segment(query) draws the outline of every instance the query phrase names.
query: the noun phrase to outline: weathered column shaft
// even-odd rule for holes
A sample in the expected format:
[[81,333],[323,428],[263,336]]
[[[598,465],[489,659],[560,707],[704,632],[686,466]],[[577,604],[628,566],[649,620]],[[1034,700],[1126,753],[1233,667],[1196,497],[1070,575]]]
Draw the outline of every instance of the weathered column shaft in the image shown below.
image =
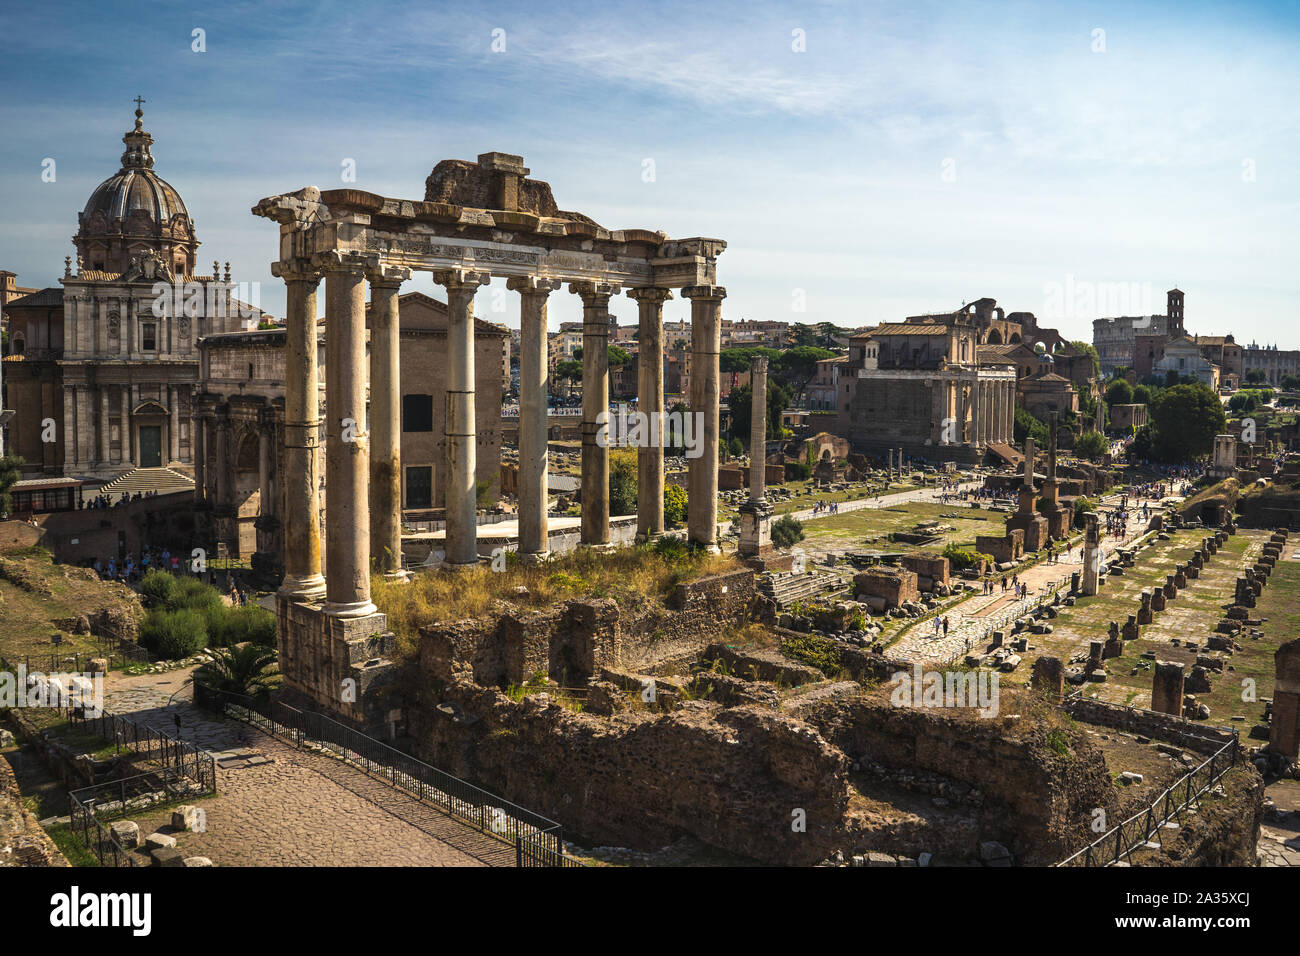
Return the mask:
[[326,272],[326,516],[326,613],[340,617],[360,617],[376,611],[370,597],[369,575],[370,523],[368,504],[369,459],[366,400],[365,284],[364,262],[360,257],[334,252],[318,257]]
[[751,458],[750,500],[757,502],[765,499],[765,463],[767,371],[768,363],[767,359],[761,356],[753,359],[750,366],[751,378],[751,432],[750,436]]
[[206,419],[196,417],[191,420],[192,437],[191,442],[191,454],[193,459],[195,496],[196,502],[207,501],[206,435]]
[[169,386],[170,417],[169,422],[169,456],[172,462],[180,463],[180,402],[181,388],[177,386]]
[[73,469],[78,464],[77,449],[77,433],[75,420],[76,404],[76,387],[71,385],[65,385],[63,389],[63,431],[62,435],[63,457],[62,465],[64,469]]
[[223,409],[213,421],[215,454],[214,459],[214,508],[222,512],[229,506],[229,479],[232,468],[228,447],[228,421],[227,414]]
[[273,465],[273,450],[274,428],[273,423],[268,419],[261,422],[258,434],[259,444],[259,517],[270,517],[275,515],[274,492],[272,485]]
[[549,553],[548,479],[548,402],[549,380],[548,366],[547,301],[549,294],[560,287],[559,281],[527,277],[508,280],[507,287],[521,294],[519,460],[518,486],[519,554],[535,559]]
[[671,290],[650,287],[630,290],[628,295],[638,303],[638,410],[644,415],[648,434],[638,450],[638,516],[637,539],[643,542],[663,533],[665,525],[664,512],[664,393],[662,319],[663,303],[672,296]]
[[370,272],[371,302],[370,374],[370,418],[373,442],[370,460],[369,497],[371,528],[370,552],[379,571],[391,576],[402,575],[401,519],[400,326],[399,299],[401,282],[410,278],[410,269],[389,267]]
[[719,447],[720,311],[725,289],[719,286],[692,286],[683,289],[683,295],[691,301],[692,325],[692,366],[690,382],[692,417],[700,424],[695,457],[689,460],[688,537],[693,544],[713,550],[717,550],[717,496]]
[[608,545],[610,538],[608,419],[609,374],[608,370],[609,298],[620,290],[617,285],[600,282],[575,282],[570,285],[571,291],[581,297],[583,305],[583,374],[581,474],[581,525],[580,542],[584,545]]
[[446,525],[445,564],[452,568],[476,564],[478,559],[477,536],[475,349],[473,298],[478,287],[490,280],[490,274],[461,270],[435,274],[434,280],[446,288],[448,303],[448,364],[445,423],[446,464],[445,503]]
[[284,442],[285,446],[284,512],[285,574],[279,593],[287,598],[318,600],[326,590],[322,574],[319,495],[320,476],[318,454],[320,425],[319,410],[317,295],[320,273],[304,263],[276,263],[271,271],[286,281],[286,353]]
[[120,388],[120,409],[121,419],[120,432],[121,464],[128,468],[134,463],[132,449],[130,385],[124,383]]

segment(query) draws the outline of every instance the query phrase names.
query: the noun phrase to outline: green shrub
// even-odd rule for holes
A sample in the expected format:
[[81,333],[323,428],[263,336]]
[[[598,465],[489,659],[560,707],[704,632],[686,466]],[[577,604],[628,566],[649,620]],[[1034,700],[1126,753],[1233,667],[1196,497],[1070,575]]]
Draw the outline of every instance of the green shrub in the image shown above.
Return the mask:
[[175,590],[177,581],[172,575],[157,569],[151,569],[145,575],[141,583],[140,590],[147,608],[162,608],[167,607],[171,604]]
[[222,597],[218,591],[197,578],[182,577],[173,579],[173,585],[165,606],[166,610],[175,611],[188,609],[203,612],[214,606],[223,606]]
[[272,613],[257,605],[234,607],[220,605],[207,609],[205,617],[208,647],[229,647],[247,642],[269,647],[276,646],[276,619]]
[[686,491],[680,486],[676,484],[666,484],[664,490],[664,520],[666,525],[673,526],[685,521],[688,513],[688,497]]
[[948,558],[953,569],[959,571],[977,565],[982,561],[989,565],[993,565],[993,557],[988,554],[981,553],[971,548],[964,548],[954,543],[950,543],[943,552],[943,556]]
[[773,523],[771,529],[771,537],[773,544],[782,549],[787,549],[805,538],[801,522],[787,513]]
[[670,564],[686,560],[690,555],[690,549],[687,543],[680,537],[664,535],[656,538],[653,544],[653,550]]
[[206,646],[207,640],[206,624],[202,613],[189,609],[173,611],[154,611],[144,621],[140,630],[140,642],[163,660],[176,660],[191,656]]
[[811,475],[811,466],[806,462],[787,462],[785,465],[785,481],[798,481],[807,480]]

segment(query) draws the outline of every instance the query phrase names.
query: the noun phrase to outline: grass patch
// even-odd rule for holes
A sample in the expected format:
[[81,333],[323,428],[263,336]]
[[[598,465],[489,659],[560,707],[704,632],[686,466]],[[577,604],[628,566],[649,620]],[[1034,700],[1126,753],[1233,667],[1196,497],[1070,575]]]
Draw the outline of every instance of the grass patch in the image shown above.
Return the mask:
[[741,568],[734,555],[713,555],[667,546],[657,550],[645,547],[626,548],[607,553],[586,549],[568,552],[539,565],[524,565],[511,552],[505,571],[495,572],[485,565],[451,573],[434,571],[421,573],[410,583],[393,582],[377,575],[372,578],[372,599],[387,617],[402,652],[409,657],[417,650],[419,629],[432,624],[481,617],[493,611],[494,604],[506,600],[512,605],[539,609],[573,598],[612,598],[624,606],[664,600],[679,584]]

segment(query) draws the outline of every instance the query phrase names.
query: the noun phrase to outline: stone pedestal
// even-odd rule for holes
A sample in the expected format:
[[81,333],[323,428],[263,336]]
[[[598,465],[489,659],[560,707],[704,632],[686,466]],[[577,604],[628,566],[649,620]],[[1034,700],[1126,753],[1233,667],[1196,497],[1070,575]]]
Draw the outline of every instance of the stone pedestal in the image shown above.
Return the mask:
[[1085,596],[1092,596],[1098,593],[1100,581],[1101,557],[1098,518],[1094,512],[1085,513],[1085,538],[1083,556],[1083,569],[1080,593]]
[[772,516],[774,509],[767,501],[745,501],[739,508],[740,530],[738,553],[741,558],[765,557],[772,552],[770,529]]
[[1059,658],[1045,656],[1037,659],[1033,664],[1031,679],[1031,686],[1054,700],[1062,699],[1064,692],[1064,664]]
[[297,600],[282,595],[277,598],[277,635],[280,668],[286,689],[304,697],[321,708],[373,733],[382,732],[395,718],[392,710],[400,706],[392,683],[398,667],[390,658],[395,653],[395,638],[387,629],[386,615],[377,613],[348,618],[326,613],[321,604]]
[[1275,682],[1270,723],[1270,735],[1268,749],[1293,762],[1300,758],[1300,638],[1282,645],[1275,653]]
[[1178,662],[1157,661],[1153,671],[1152,711],[1179,716],[1183,709],[1184,685],[1184,666]]

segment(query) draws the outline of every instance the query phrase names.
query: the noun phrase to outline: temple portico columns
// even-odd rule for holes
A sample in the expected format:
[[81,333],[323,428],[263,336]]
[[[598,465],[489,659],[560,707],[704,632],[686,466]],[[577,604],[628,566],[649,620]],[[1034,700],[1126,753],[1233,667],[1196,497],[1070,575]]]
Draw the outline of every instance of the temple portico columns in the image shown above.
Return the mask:
[[662,324],[663,303],[672,297],[672,290],[653,287],[631,289],[627,295],[638,303],[639,318],[638,341],[638,410],[646,416],[645,426],[649,431],[638,450],[637,540],[643,543],[664,532],[664,390]]
[[446,477],[445,492],[446,534],[444,566],[450,569],[475,565],[478,560],[477,534],[476,436],[475,370],[473,298],[480,286],[490,282],[490,273],[458,269],[434,273],[434,281],[446,288],[448,305],[448,364],[444,434],[446,447]]
[[289,599],[316,601],[325,595],[325,582],[321,572],[321,551],[319,493],[319,421],[317,295],[321,273],[305,261],[272,263],[272,273],[286,282],[286,359],[284,431],[285,457],[284,493],[285,575],[278,593]]
[[608,375],[609,298],[619,292],[619,285],[598,281],[570,282],[570,291],[580,296],[583,304],[583,376],[581,437],[581,523],[580,544],[587,546],[607,547],[610,540],[609,518]]
[[369,503],[371,526],[370,552],[376,563],[376,570],[390,578],[406,580],[410,576],[402,569],[401,522],[400,324],[399,297],[401,283],[411,277],[410,270],[402,267],[383,266],[368,273],[371,295],[370,378],[370,418],[373,442],[370,458]]
[[326,278],[326,506],[328,518],[326,532],[326,614],[342,618],[362,617],[377,611],[369,596],[370,518],[368,504],[369,457],[366,400],[365,279],[368,261],[360,255],[332,251],[318,254],[314,262],[324,270]]
[[696,456],[689,459],[688,536],[691,542],[712,552],[717,552],[717,500],[719,443],[720,317],[721,303],[727,292],[722,286],[688,286],[681,291],[691,302],[692,340],[692,364],[690,380],[690,409],[692,413]]
[[518,553],[526,560],[538,560],[549,554],[548,477],[548,399],[549,385],[548,362],[547,302],[550,293],[560,288],[560,280],[532,277],[517,277],[507,280],[507,288],[521,294],[519,460],[518,490],[519,526]]

